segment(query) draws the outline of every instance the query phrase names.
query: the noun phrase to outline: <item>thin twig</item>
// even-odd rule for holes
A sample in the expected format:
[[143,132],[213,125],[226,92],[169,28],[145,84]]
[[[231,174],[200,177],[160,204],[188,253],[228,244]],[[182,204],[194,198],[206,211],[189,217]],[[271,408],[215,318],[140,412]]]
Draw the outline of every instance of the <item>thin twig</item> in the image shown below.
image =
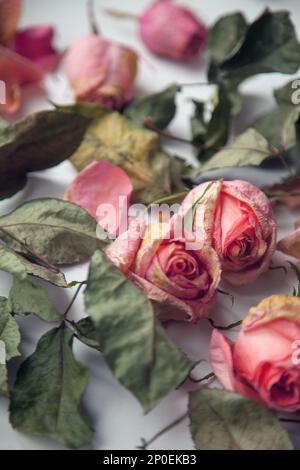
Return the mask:
[[44,265],[44,266],[57,273],[61,273],[61,271],[54,265],[49,262],[44,258],[40,255],[35,252],[22,241],[8,231],[2,227],[0,225],[0,231],[9,237],[21,246],[35,259]]
[[80,291],[83,286],[83,285],[87,284],[87,281],[84,281],[79,284],[73,297],[63,315],[65,319],[66,317],[73,305]]
[[122,10],[110,8],[105,8],[104,10],[106,14],[107,14],[110,16],[121,19],[127,19],[136,20],[138,19],[138,15],[134,14],[135,13],[127,12]]
[[142,441],[142,445],[141,446],[137,446],[137,448],[142,449],[146,449],[156,440],[163,435],[186,419],[188,417],[188,413],[186,412],[181,416],[161,430],[155,434],[152,438],[147,441],[146,440],[142,438],[141,441]]
[[241,325],[241,324],[243,320],[240,320],[230,324],[226,326],[218,325],[216,325],[212,319],[208,318],[207,320],[213,328],[215,328],[221,330],[228,330],[236,327]]
[[211,378],[215,378],[215,374],[212,372],[209,373],[203,377],[199,379],[196,379],[191,375],[188,376],[189,380],[194,383],[200,383],[204,381],[209,380]]
[[192,141],[181,137],[176,136],[167,132],[165,132],[157,127],[151,118],[152,117],[146,117],[144,120],[144,126],[149,129],[154,131],[160,135],[161,136],[170,139],[193,146],[196,146]]
[[93,34],[98,35],[100,35],[100,30],[95,18],[94,1],[92,0],[88,0],[87,5],[87,10],[90,26]]

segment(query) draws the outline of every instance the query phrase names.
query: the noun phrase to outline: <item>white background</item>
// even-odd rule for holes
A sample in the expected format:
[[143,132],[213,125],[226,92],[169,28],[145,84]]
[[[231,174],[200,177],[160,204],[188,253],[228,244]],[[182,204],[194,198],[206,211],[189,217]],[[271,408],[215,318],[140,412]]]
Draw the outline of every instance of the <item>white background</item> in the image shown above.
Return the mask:
[[[188,387],[175,391],[165,398],[155,410],[144,416],[140,406],[133,396],[119,385],[111,374],[100,355],[76,342],[75,349],[76,357],[90,369],[90,380],[83,402],[85,411],[92,421],[96,430],[92,443],[85,448],[96,449],[134,449],[139,443],[141,437],[149,438],[160,429],[183,413],[186,408]],[[178,65],[155,57],[148,52],[139,40],[134,22],[111,19],[102,12],[103,7],[116,7],[138,13],[148,4],[148,0],[95,0],[97,18],[104,35],[134,47],[140,53],[140,68],[136,84],[137,93],[156,91],[173,81],[180,83],[205,81],[206,60],[201,58],[188,65]],[[51,23],[57,27],[56,45],[61,49],[66,48],[73,39],[89,31],[85,10],[85,0],[24,0],[23,25]],[[281,270],[269,272],[261,276],[257,282],[249,286],[236,288],[223,284],[222,288],[235,295],[234,307],[226,296],[220,296],[211,316],[219,323],[228,324],[244,316],[249,308],[266,296],[276,293],[290,293],[296,281],[292,274],[286,275]],[[260,0],[181,0],[185,5],[192,7],[209,26],[221,15],[236,10],[242,10],[251,21],[267,6],[273,9],[289,9],[299,35],[300,31],[300,0],[275,0],[267,2]],[[45,196],[62,197],[66,186],[76,174],[69,162],[65,162],[55,168],[32,176],[25,190],[11,200],[0,203],[0,214],[12,209],[22,201]],[[242,87],[246,97],[244,110],[240,120],[240,128],[246,127],[254,117],[273,107],[272,89],[286,82],[290,77],[273,74],[251,79]],[[206,359],[211,329],[206,320],[198,325],[170,324],[166,326],[171,335],[193,359]],[[7,401],[0,398],[0,449],[63,449],[63,447],[47,439],[28,436],[13,431],[8,422]],[[28,89],[26,93],[27,104],[19,115],[47,107],[46,94],[55,102],[70,102],[72,95],[61,71],[46,79],[46,92]],[[185,137],[189,137],[189,120],[192,110],[189,98],[193,96],[207,98],[210,92],[208,87],[186,89],[178,98],[179,112],[171,127],[172,132]],[[36,340],[50,327],[34,317],[20,318],[22,337],[21,351],[23,358],[34,351]],[[152,445],[151,449],[193,449],[193,444],[189,435],[188,422],[184,422]],[[281,173],[262,170],[245,169],[237,172],[238,176],[247,178],[258,184],[264,184],[278,179]],[[279,238],[291,230],[296,219],[300,217],[300,212],[291,212],[284,208],[276,209],[279,232]],[[71,292],[47,286],[55,304],[63,311],[72,296]],[[188,147],[164,141],[165,148],[193,161],[192,150]],[[86,278],[87,264],[66,270],[68,280],[82,280]],[[7,295],[11,279],[1,272],[0,279],[0,295]],[[74,318],[79,318],[84,314],[81,297],[72,312]],[[211,370],[209,364],[203,362],[195,373],[199,378]],[[297,442],[297,427],[289,426],[292,439]],[[281,264],[286,258],[276,253],[273,264]],[[233,172],[222,172],[222,176],[233,176]],[[12,363],[16,369],[21,360],[17,359]],[[234,337],[232,330],[228,335]]]

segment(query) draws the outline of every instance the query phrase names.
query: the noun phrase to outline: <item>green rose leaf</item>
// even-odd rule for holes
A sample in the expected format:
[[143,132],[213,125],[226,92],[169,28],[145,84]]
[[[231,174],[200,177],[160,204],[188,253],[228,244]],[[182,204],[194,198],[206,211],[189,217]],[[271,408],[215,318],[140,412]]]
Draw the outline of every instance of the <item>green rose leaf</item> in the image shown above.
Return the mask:
[[175,116],[176,110],[175,98],[177,93],[180,89],[179,85],[174,84],[160,92],[134,99],[125,110],[124,114],[135,122],[140,125],[144,125],[146,119],[151,117],[151,120],[158,128],[162,130],[166,128]]
[[22,315],[27,315],[32,314],[45,321],[51,322],[60,321],[62,316],[52,303],[47,292],[40,286],[28,280],[23,281],[15,278],[9,293],[9,308],[13,314]]
[[44,199],[38,199],[24,203],[12,212],[4,216],[0,217],[0,229],[2,228],[24,243],[23,246],[18,243],[0,230],[0,237],[9,246],[26,254],[26,246],[36,253],[52,263],[61,264],[69,264],[83,261],[92,255],[95,249],[103,245],[103,242],[98,239],[96,232],[97,223],[84,209],[72,203],[57,199],[46,198]]
[[26,174],[29,172],[43,170],[54,166],[71,156],[80,143],[90,120],[85,117],[70,112],[67,119],[64,112],[57,110],[51,111],[44,111],[32,114],[26,117],[17,123],[10,126],[1,126],[0,131],[0,198],[2,198],[10,196],[22,188],[26,182]]
[[264,408],[260,405],[240,395],[222,390],[214,389],[201,389],[190,394],[189,401],[189,413],[191,424],[191,433],[197,450],[292,450],[293,446],[286,431],[282,427],[273,413]]
[[99,340],[99,336],[96,328],[91,318],[87,317],[82,319],[75,324],[75,335],[80,341],[88,346],[101,352],[101,349]]
[[292,80],[282,87],[274,90],[274,95],[278,105],[271,111],[262,116],[255,121],[251,126],[259,132],[274,146],[281,149],[284,153],[286,157],[291,159],[296,160],[298,155],[298,148],[297,150],[298,141],[300,109],[300,104],[293,103],[292,98],[295,88],[292,87],[294,80]]
[[232,57],[240,48],[245,38],[248,28],[247,23],[244,17],[239,11],[235,13],[222,16],[212,27],[209,32],[209,35],[207,45],[212,60],[217,63],[220,63]]
[[71,448],[79,448],[91,440],[93,433],[92,427],[80,409],[80,402],[88,381],[86,369],[74,359],[72,348],[72,333],[62,325],[58,328],[52,329],[41,338],[34,353],[22,363],[18,371],[17,377],[11,394],[10,413],[10,420],[13,427],[19,431],[35,435],[47,436]]
[[[296,73],[300,65],[300,46],[296,36],[294,27],[291,21],[289,12],[285,11],[272,12],[266,9],[262,15],[249,26],[243,41],[233,55],[231,50],[229,59],[227,59],[217,64],[212,62],[209,73],[210,80],[214,80],[221,81],[237,85],[242,81],[255,74],[277,72],[289,74]],[[218,47],[215,45],[213,50],[217,49],[222,51],[222,47],[219,42]],[[220,34],[219,41],[225,38]]]
[[86,311],[91,317],[97,329],[102,353],[115,376],[125,387],[133,393],[140,402],[147,413],[169,392],[180,385],[194,365],[171,341],[167,336],[163,328],[155,316],[152,305],[141,291],[117,269],[112,264],[101,252],[97,251],[92,258],[87,285],[85,292],[85,301]]
[[23,280],[27,279],[27,274],[36,277],[38,277],[46,281],[59,287],[69,287],[62,272],[56,272],[43,266],[38,264],[26,257],[18,253],[4,245],[0,246],[0,269],[9,273],[18,279]]
[[250,128],[238,136],[232,144],[216,153],[206,162],[200,167],[200,173],[211,170],[227,167],[258,166],[267,158],[276,154],[276,149],[273,148],[264,137],[255,130]]
[[[129,119],[117,112],[102,112],[101,107],[98,116],[94,107],[90,111],[96,115],[89,127],[81,144],[71,158],[71,162],[79,172],[94,160],[107,160],[124,169],[130,178],[134,189],[132,197],[132,202],[141,202],[147,204],[158,198],[166,196],[183,189],[184,187],[181,181],[181,177],[186,164],[178,159],[173,158],[161,149],[158,134],[150,130],[138,126]],[[87,105],[83,105],[82,112],[85,116],[89,109]],[[80,111],[80,106],[76,105],[76,112]],[[70,106],[65,110],[70,112]]]
[[226,144],[229,134],[232,121],[231,116],[231,101],[224,87],[219,87],[217,91],[216,103],[208,122],[205,121],[204,116],[204,103],[195,102],[196,106],[195,113],[191,120],[192,130],[192,134],[193,140],[196,144],[199,143],[200,150],[198,153],[199,160],[205,160],[215,153],[215,149],[223,146]]
[[27,277],[27,270],[23,262],[22,257],[18,255],[12,250],[3,245],[0,244],[0,270],[4,271],[24,281]]
[[0,395],[8,396],[7,375],[6,363],[14,357],[20,356],[18,348],[21,339],[18,325],[15,319],[11,315],[9,311],[7,298],[0,297]]

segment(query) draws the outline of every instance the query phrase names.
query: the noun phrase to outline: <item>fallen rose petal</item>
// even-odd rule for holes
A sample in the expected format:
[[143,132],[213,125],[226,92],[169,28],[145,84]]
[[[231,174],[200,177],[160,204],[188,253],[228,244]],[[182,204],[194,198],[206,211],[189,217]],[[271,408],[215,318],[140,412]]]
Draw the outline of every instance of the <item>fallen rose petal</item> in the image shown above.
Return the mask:
[[44,77],[42,71],[31,62],[8,49],[4,47],[0,46],[0,73],[1,79],[4,83],[5,87],[5,103],[0,104],[0,114],[13,114],[21,107],[21,87],[26,85],[40,83]]
[[279,241],[277,245],[277,249],[287,255],[300,259],[300,228],[297,228],[297,229]]
[[15,35],[12,47],[15,52],[30,60],[40,67],[46,72],[50,72],[56,68],[60,59],[60,54],[56,51],[52,45],[52,41],[54,36],[54,28],[50,24],[30,27],[19,31]]
[[198,55],[203,48],[207,37],[207,29],[191,11],[181,5],[169,0],[158,0],[151,4],[141,16],[139,22],[140,35],[144,43],[153,53],[180,61],[188,60]]
[[132,89],[137,70],[137,56],[133,50],[108,40],[96,35],[88,35],[77,39],[73,42],[68,51],[65,58],[65,70],[68,78],[74,91],[77,102],[88,102],[105,105],[114,109],[119,109],[132,98],[133,94]]
[[79,174],[66,190],[64,198],[86,209],[89,214],[97,220],[100,226],[113,236],[117,236],[122,225],[127,229],[127,205],[129,204],[131,195],[133,188],[130,180],[126,173],[119,167],[107,161],[93,161]]
[[21,14],[22,0],[0,0],[0,44],[6,45],[10,40],[14,37]]

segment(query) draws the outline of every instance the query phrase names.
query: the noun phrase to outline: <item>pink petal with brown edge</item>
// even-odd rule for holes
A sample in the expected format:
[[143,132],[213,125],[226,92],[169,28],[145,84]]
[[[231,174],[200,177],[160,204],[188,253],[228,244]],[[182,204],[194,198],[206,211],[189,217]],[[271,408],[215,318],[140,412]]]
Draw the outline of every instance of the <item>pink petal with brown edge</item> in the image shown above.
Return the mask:
[[21,14],[22,4],[22,0],[0,0],[0,44],[6,45],[10,40],[14,37]]
[[290,256],[300,259],[300,228],[297,228],[297,229],[279,241],[277,245],[277,249],[282,252]]
[[0,72],[1,80],[4,82],[6,91],[6,103],[0,105],[0,114],[13,114],[21,107],[21,87],[27,85],[40,83],[43,79],[44,76],[41,70],[31,62],[10,50],[4,47],[0,46]]
[[126,209],[129,203],[133,188],[130,180],[126,173],[119,167],[109,162],[104,161],[93,161],[82,171],[79,174],[66,190],[65,197],[68,200],[84,208],[90,215],[96,219],[100,226],[114,236],[118,235],[121,226],[127,226],[127,219],[128,215]]
[[60,59],[60,55],[54,48],[52,44],[54,33],[54,28],[50,25],[40,25],[27,28],[17,31],[13,41],[12,48],[15,52],[33,62],[46,72],[52,72],[57,66]]
[[136,53],[131,49],[120,44],[105,39],[97,35],[90,34],[77,39],[72,43],[65,57],[65,71],[75,94],[76,102],[89,102],[103,105],[115,109],[119,109],[133,97],[133,85],[137,71],[138,58]]

